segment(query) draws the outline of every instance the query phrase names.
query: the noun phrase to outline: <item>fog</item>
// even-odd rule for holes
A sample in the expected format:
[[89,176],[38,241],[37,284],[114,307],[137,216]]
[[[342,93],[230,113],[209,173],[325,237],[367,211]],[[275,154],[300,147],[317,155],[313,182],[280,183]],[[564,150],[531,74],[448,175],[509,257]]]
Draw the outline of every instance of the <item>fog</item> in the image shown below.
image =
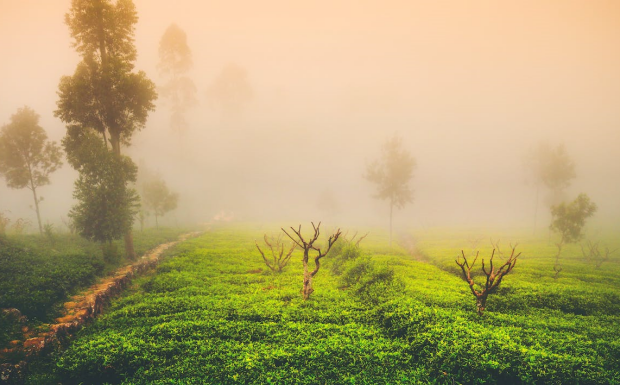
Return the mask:
[[[418,163],[412,183],[415,201],[394,214],[396,225],[414,227],[504,225],[533,226],[536,192],[523,161],[528,151],[543,141],[564,145],[575,162],[577,175],[566,195],[571,198],[584,191],[600,207],[595,219],[601,224],[620,224],[620,2],[610,0],[556,1],[385,1],[321,0],[304,2],[281,0],[245,1],[135,0],[139,18],[135,34],[138,56],[135,69],[142,70],[159,86],[165,81],[157,71],[159,41],[171,22],[185,30],[195,63],[189,74],[197,88],[198,104],[187,113],[188,129],[182,134],[169,129],[170,109],[161,98],[146,126],[123,151],[159,174],[180,197],[178,209],[166,215],[162,223],[170,225],[207,222],[223,211],[242,221],[278,220],[292,225],[309,221],[388,226],[388,202],[373,199],[374,186],[362,178],[367,164],[380,156],[381,144],[397,133]],[[66,127],[55,115],[59,77],[72,74],[79,60],[63,20],[70,6],[70,0],[0,0],[0,125],[7,124],[17,109],[27,104],[41,116],[40,123],[52,140],[60,141]],[[243,109],[228,114],[210,103],[206,92],[224,67],[232,63],[246,70],[253,97]],[[51,184],[40,189],[42,220],[59,224],[71,208],[74,172],[67,164],[51,176]],[[29,190],[11,190],[0,180],[0,211],[9,211],[12,218],[23,217],[37,223]],[[537,226],[545,227],[550,218],[541,207]],[[319,202],[327,196],[333,207],[326,211]]]

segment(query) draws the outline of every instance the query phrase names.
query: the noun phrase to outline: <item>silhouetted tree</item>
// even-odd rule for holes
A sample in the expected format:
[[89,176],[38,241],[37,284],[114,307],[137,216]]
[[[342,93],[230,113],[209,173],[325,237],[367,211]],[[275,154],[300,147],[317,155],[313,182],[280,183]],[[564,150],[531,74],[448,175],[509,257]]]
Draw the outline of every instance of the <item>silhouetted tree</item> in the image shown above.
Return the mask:
[[248,79],[247,73],[245,69],[233,63],[228,63],[222,70],[207,90],[207,96],[210,102],[217,107],[226,115],[230,115],[239,114],[253,98],[253,91]]
[[583,237],[582,233],[586,220],[596,212],[597,208],[596,204],[592,202],[586,194],[580,194],[573,202],[567,203],[562,203],[551,208],[552,220],[549,228],[560,235],[560,240],[556,245],[558,249],[554,266],[555,278],[557,278],[562,269],[559,258],[564,245],[577,242]]
[[182,131],[187,128],[187,122],[185,118],[185,111],[196,104],[196,87],[191,79],[185,75],[192,68],[192,54],[187,42],[187,37],[185,32],[175,24],[171,24],[165,32],[160,41],[159,48],[159,56],[160,60],[158,66],[161,75],[168,78],[167,82],[161,89],[161,96],[169,100],[172,113],[171,118],[171,126],[173,130]]
[[145,209],[153,213],[155,217],[156,226],[158,229],[158,218],[165,215],[168,212],[173,210],[177,207],[178,199],[178,194],[170,192],[164,180],[158,176],[142,184],[142,198]]
[[539,200],[539,193],[541,185],[548,190],[547,202],[550,207],[562,201],[564,197],[564,192],[576,175],[575,168],[575,164],[568,154],[564,146],[560,145],[554,148],[547,143],[543,142],[538,145],[534,150],[530,152],[527,161],[528,166],[532,174],[536,188],[535,222],[534,227],[536,228]]
[[11,122],[3,127],[0,133],[0,175],[4,175],[8,187],[17,189],[26,188],[32,191],[39,230],[42,235],[43,231],[39,205],[43,198],[37,196],[37,188],[51,183],[48,176],[62,165],[60,147],[54,142],[48,141],[47,135],[44,130],[39,124],[39,115],[28,107],[22,107],[11,118]]
[[[142,71],[134,72],[134,63],[137,54],[134,42],[134,27],[138,17],[132,0],[72,0],[70,9],[64,18],[74,40],[73,45],[82,58],[73,75],[61,77],[59,88],[56,114],[67,126],[67,136],[79,136],[81,131],[93,129],[103,136],[106,147],[108,143],[118,158],[121,154],[121,145],[129,145],[134,132],[144,127],[149,111],[153,110],[156,97],[155,86]],[[135,258],[131,229],[125,235],[125,249],[128,258]],[[65,147],[68,152],[72,149]]]
[[293,252],[296,248],[298,246],[294,243],[286,247],[287,250],[285,255],[285,245],[282,239],[282,234],[280,234],[276,237],[268,237],[266,233],[264,236],[264,241],[271,251],[271,256],[268,258],[260,247],[256,241],[255,242],[256,246],[262,257],[264,262],[271,271],[275,273],[280,273],[290,260]]
[[395,136],[383,145],[381,158],[368,165],[364,178],[377,185],[377,191],[375,198],[388,201],[390,209],[390,247],[392,243],[392,227],[393,211],[394,207],[401,208],[412,201],[413,197],[413,192],[409,185],[413,175],[416,164],[415,160],[408,151],[402,147],[402,138]]

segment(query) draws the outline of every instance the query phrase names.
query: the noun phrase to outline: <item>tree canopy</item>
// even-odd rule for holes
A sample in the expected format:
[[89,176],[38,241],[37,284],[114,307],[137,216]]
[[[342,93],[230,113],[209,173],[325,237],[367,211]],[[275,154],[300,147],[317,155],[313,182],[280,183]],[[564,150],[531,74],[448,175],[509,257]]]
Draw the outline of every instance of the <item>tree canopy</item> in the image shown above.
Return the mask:
[[415,158],[402,146],[402,138],[398,136],[394,136],[383,145],[381,157],[379,159],[368,165],[364,178],[376,185],[377,191],[374,197],[378,199],[389,201],[390,211],[390,243],[391,243],[393,207],[402,208],[408,203],[411,203],[413,199],[413,191],[410,186],[410,182],[413,177],[413,173],[416,166]]
[[158,218],[165,215],[168,212],[173,210],[177,207],[178,199],[178,194],[170,191],[169,190],[164,180],[159,177],[154,177],[154,178],[143,183],[142,192],[143,203],[146,209],[155,215],[156,223],[158,228]]
[[193,64],[191,50],[188,45],[186,33],[179,27],[175,24],[171,24],[165,32],[160,41],[159,48],[159,59],[158,68],[162,76],[167,77],[167,82],[160,88],[161,96],[169,100],[172,113],[170,122],[172,129],[179,131],[186,129],[188,124],[185,118],[185,114],[188,109],[196,104],[196,87],[193,81],[189,77],[185,75],[191,68]]
[[586,220],[596,212],[597,208],[596,204],[592,202],[586,194],[580,194],[573,202],[567,203],[562,203],[551,208],[552,217],[553,217],[550,227],[551,230],[557,232],[561,235],[561,244],[578,242],[582,237],[582,233]]
[[128,157],[116,154],[108,150],[104,143],[98,135],[91,131],[85,131],[78,137],[66,137],[63,143],[65,147],[74,146],[80,149],[72,153],[69,162],[78,165],[79,176],[75,183],[74,197],[78,202],[71,210],[69,214],[79,234],[83,237],[90,240],[104,243],[120,238],[131,228],[139,207],[139,198],[135,190],[127,186],[131,182],[135,182],[137,175],[137,167]]
[[0,175],[4,175],[8,187],[16,189],[27,188],[32,190],[40,233],[43,233],[39,207],[39,203],[43,199],[37,196],[37,188],[50,183],[49,175],[62,165],[60,147],[54,142],[49,141],[46,133],[39,123],[39,115],[29,107],[22,107],[11,118],[11,122],[3,127],[0,133]]

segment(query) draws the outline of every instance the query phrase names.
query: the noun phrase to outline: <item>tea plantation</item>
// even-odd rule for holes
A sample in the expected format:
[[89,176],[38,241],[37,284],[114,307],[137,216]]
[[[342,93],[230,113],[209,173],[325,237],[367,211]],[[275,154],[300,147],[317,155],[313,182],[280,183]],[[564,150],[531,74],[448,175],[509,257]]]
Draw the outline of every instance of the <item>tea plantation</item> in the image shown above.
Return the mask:
[[[475,300],[454,261],[462,248],[469,254],[475,233],[449,230],[416,232],[407,235],[417,243],[414,256],[400,246],[389,247],[385,233],[373,230],[360,244],[360,250],[348,250],[344,241],[325,258],[314,282],[315,293],[305,302],[300,293],[302,281],[301,254],[299,249],[281,274],[272,273],[263,262],[253,240],[261,240],[264,233],[276,234],[280,226],[230,225],[178,245],[152,274],[136,279],[132,288],[110,306],[107,312],[75,337],[68,347],[32,364],[28,384],[53,384],[397,384],[620,384],[620,265],[614,259],[597,268],[583,259],[579,246],[567,247],[562,257],[563,270],[557,280],[553,278],[554,246],[544,237],[523,236],[517,249],[523,252],[511,274],[507,275],[498,291],[490,295],[483,317],[476,314]],[[487,239],[478,245],[482,257],[488,258],[491,248],[486,234],[480,233]],[[517,236],[507,233],[501,243],[504,255]]]

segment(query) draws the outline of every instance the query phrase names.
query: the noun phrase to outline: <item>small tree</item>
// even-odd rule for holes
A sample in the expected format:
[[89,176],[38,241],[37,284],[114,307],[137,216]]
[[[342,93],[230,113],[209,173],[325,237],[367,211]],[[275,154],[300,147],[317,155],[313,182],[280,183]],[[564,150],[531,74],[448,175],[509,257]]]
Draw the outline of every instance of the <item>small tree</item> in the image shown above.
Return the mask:
[[8,187],[17,189],[26,188],[32,191],[39,230],[43,235],[43,229],[39,206],[43,198],[37,196],[37,189],[50,183],[49,175],[62,165],[60,147],[54,142],[47,141],[47,135],[39,123],[39,115],[28,107],[22,107],[11,118],[11,122],[3,127],[0,133],[0,175],[4,175]]
[[559,259],[564,245],[577,242],[582,239],[583,235],[582,233],[587,219],[593,215],[596,211],[597,207],[586,194],[580,194],[572,203],[562,203],[551,208],[552,217],[552,221],[549,228],[560,235],[560,240],[556,244],[558,251],[554,264],[555,278],[557,278],[562,269]]
[[476,303],[478,315],[482,316],[485,309],[488,295],[494,292],[499,286],[504,276],[512,271],[516,263],[517,259],[521,253],[515,255],[516,247],[514,245],[510,257],[496,270],[493,265],[493,260],[495,253],[495,248],[489,260],[489,271],[486,270],[484,259],[482,259],[482,269],[487,278],[483,290],[476,290],[475,284],[471,275],[471,271],[479,255],[478,252],[470,265],[462,249],[462,254],[463,262],[460,261],[460,257],[455,260],[456,264],[461,268],[463,276],[469,286],[472,293],[476,298]]
[[158,218],[175,209],[176,209],[178,202],[178,194],[170,191],[169,190],[164,180],[158,176],[151,180],[143,183],[142,192],[143,203],[146,209],[154,214],[157,228],[158,228]]
[[192,68],[192,54],[187,42],[187,37],[185,32],[175,24],[171,24],[165,32],[160,41],[159,48],[159,56],[160,60],[158,66],[161,75],[169,79],[161,89],[161,96],[169,100],[172,113],[171,118],[171,126],[173,130],[182,131],[187,128],[187,123],[185,119],[185,111],[196,104],[196,87],[194,83],[186,74]]
[[564,192],[570,185],[572,179],[576,178],[575,164],[568,154],[564,146],[560,145],[554,148],[547,143],[543,142],[530,152],[527,159],[527,164],[533,177],[536,188],[536,203],[535,210],[534,227],[536,227],[538,213],[539,197],[540,186],[544,186],[548,191],[548,196],[546,199],[549,207],[562,201],[563,200]]
[[408,151],[403,148],[402,143],[402,138],[395,136],[384,144],[382,151],[382,155],[380,159],[368,165],[364,178],[377,185],[377,191],[375,198],[388,201],[390,209],[390,247],[392,244],[392,225],[393,211],[394,207],[402,208],[408,203],[412,202],[413,192],[409,186],[416,164],[415,160]]
[[293,251],[298,247],[294,242],[289,249],[287,245],[288,250],[285,255],[285,245],[282,239],[282,234],[280,234],[276,237],[269,237],[265,233],[264,238],[265,244],[271,249],[271,257],[268,259],[256,241],[255,242],[256,246],[262,257],[266,265],[274,272],[281,272],[291,259]]
[[[331,248],[338,239],[341,234],[340,228],[336,232],[329,237],[327,247],[324,252],[323,250],[315,245],[315,243],[318,239],[320,234],[320,221],[316,227],[312,221],[314,233],[308,241],[305,240],[301,233],[301,224],[297,230],[292,227],[290,227],[296,237],[291,236],[287,231],[282,228],[282,231],[298,246],[304,250],[304,252],[302,260],[304,269],[302,293],[304,300],[307,300],[314,290],[312,286],[312,278],[318,273],[320,266],[320,259],[326,256],[329,252]],[[316,252],[314,259],[315,268],[311,271],[309,269],[309,258],[310,251]]]

